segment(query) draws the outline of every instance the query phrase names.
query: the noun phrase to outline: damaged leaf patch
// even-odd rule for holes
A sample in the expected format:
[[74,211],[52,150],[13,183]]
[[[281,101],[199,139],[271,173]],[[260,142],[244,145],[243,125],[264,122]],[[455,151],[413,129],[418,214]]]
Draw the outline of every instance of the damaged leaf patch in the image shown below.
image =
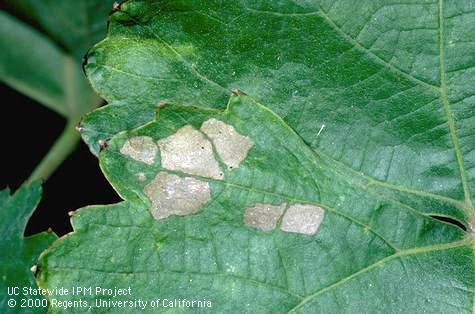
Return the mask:
[[306,204],[294,204],[287,207],[286,203],[276,206],[268,204],[258,204],[253,207],[247,208],[244,213],[244,223],[249,226],[255,228],[265,231],[270,231],[276,228],[278,222],[284,213],[280,226],[280,229],[285,232],[298,233],[308,235],[312,235],[316,233],[324,217],[324,210],[318,206]]
[[150,165],[154,164],[156,154],[158,149],[157,146],[151,137],[141,136],[137,136],[139,137],[134,137],[127,140],[124,144],[120,150],[121,153],[137,161]]
[[[426,312],[440,312],[456,297],[464,309],[471,310],[473,296],[472,241],[463,230],[432,218],[417,205],[426,201],[424,194],[417,197],[419,202],[409,206],[393,199],[391,193],[374,185],[370,179],[343,168],[318,155],[278,116],[250,97],[233,95],[226,110],[210,110],[189,106],[169,104],[160,109],[155,119],[132,131],[118,134],[111,138],[109,147],[99,154],[101,168],[113,186],[125,200],[121,203],[80,209],[72,218],[75,232],[56,242],[40,259],[38,280],[42,288],[52,288],[60,281],[63,287],[84,286],[127,286],[143,299],[184,297],[188,299],[212,301],[212,312],[223,313],[317,313],[329,311],[364,310],[358,307],[363,299],[365,310],[375,300],[383,300],[389,295],[397,295],[407,312],[418,312],[422,306],[416,299],[431,296],[431,303],[423,303]],[[212,137],[203,133],[207,121],[219,121],[233,128],[235,133],[252,141],[252,146],[231,172],[219,164],[225,161]],[[151,137],[159,144],[160,160],[151,165],[140,163],[119,152],[123,143],[137,136]],[[388,313],[395,312],[394,303],[378,302],[374,308]],[[63,301],[75,301],[76,295],[54,296]],[[455,291],[446,287],[455,282],[460,288]],[[94,296],[81,296],[85,301],[94,302]],[[143,174],[144,181],[137,179],[138,173]]]
[[160,172],[152,181],[145,186],[144,193],[150,200],[152,205],[150,209],[154,218],[158,220],[166,218],[172,215],[178,215],[182,216],[192,214],[198,211],[202,205],[210,199],[210,188],[208,183],[189,177],[182,178],[176,175]]
[[311,205],[296,204],[289,206],[283,217],[281,228],[283,231],[290,232],[305,234],[310,235],[315,234],[318,228],[324,217],[324,213],[323,209],[317,206]]
[[232,170],[238,167],[241,161],[245,159],[249,150],[250,150],[254,143],[248,137],[238,134],[233,126],[227,124],[219,120],[212,118],[203,123],[201,130],[204,133],[211,139],[220,157],[229,169]]
[[161,159],[162,166],[167,169],[172,170],[182,171],[188,174],[217,179],[222,179],[224,175],[217,160],[215,159],[210,141],[205,138],[203,134],[188,124],[180,129],[174,134],[157,142],[160,149]]
[[267,204],[257,204],[256,206],[252,207],[246,209],[244,213],[244,223],[249,226],[255,228],[260,229],[264,231],[269,231],[275,229],[277,223],[279,219],[284,211],[286,204],[276,205],[278,206]]

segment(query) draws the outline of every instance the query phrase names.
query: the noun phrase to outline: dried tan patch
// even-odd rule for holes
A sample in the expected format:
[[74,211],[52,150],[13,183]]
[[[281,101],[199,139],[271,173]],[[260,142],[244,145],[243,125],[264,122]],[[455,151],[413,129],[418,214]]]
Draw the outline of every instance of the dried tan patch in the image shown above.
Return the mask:
[[213,154],[212,146],[210,142],[202,133],[195,129],[191,125],[187,125],[179,129],[174,134],[158,141],[158,145],[160,149],[162,166],[167,169],[182,171],[189,174],[223,180],[223,174]]
[[280,229],[287,232],[299,233],[308,235],[312,235],[316,233],[324,217],[324,210],[318,206],[305,204],[294,204],[289,207],[283,217]]
[[201,127],[201,131],[207,135],[212,140],[217,152],[230,171],[231,170],[237,168],[241,162],[245,159],[250,149],[253,145],[253,141],[249,137],[239,134],[234,128],[234,127],[214,118],[205,121]]
[[154,164],[156,155],[158,150],[157,146],[152,138],[147,136],[139,136],[128,139],[119,151],[119,152],[137,161],[150,165]]
[[195,179],[190,177],[182,178],[178,176],[164,172],[159,172],[153,180],[144,187],[144,194],[148,197],[152,204],[150,210],[153,216],[157,221],[168,217],[172,215],[186,216],[198,212],[201,207],[211,198],[211,190],[208,182]]
[[286,204],[285,203],[278,206],[267,204],[257,204],[255,207],[247,208],[244,213],[244,223],[249,226],[255,228],[260,229],[264,231],[269,231],[275,229],[277,223],[283,212],[285,208]]

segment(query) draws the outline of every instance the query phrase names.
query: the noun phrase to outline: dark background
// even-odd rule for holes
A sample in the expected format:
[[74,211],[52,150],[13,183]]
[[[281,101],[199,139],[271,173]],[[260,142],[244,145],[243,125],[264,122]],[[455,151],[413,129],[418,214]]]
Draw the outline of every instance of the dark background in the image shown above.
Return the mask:
[[[66,122],[62,117],[31,99],[0,83],[0,93],[2,100],[3,112],[1,118],[0,129],[1,139],[0,190],[9,187],[13,192],[26,180],[62,132]],[[97,158],[91,154],[86,145],[81,141],[77,148],[43,185],[43,198],[28,224],[25,234],[30,235],[51,228],[59,235],[64,235],[72,230],[67,212],[87,205],[115,203],[120,199],[103,175],[99,167]]]

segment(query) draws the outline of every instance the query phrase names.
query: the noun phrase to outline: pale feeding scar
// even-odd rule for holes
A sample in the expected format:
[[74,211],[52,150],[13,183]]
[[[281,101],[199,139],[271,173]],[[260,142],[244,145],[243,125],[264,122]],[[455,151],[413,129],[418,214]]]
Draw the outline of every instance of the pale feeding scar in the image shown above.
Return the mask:
[[244,214],[244,223],[249,226],[258,229],[265,231],[270,231],[276,228],[276,224],[283,213],[286,206],[285,202],[284,204],[279,205],[263,204],[258,204],[254,207],[246,208]]
[[215,159],[211,143],[201,132],[195,129],[190,125],[185,125],[173,134],[158,141],[158,145],[160,150],[162,167],[171,170],[181,171],[188,174],[222,180],[224,175],[217,160]]
[[286,232],[299,233],[307,235],[312,235],[316,233],[324,217],[324,210],[318,206],[307,204],[295,204],[290,206],[289,207],[283,217],[280,229]]
[[253,145],[253,141],[249,137],[239,134],[234,127],[214,118],[212,118],[203,123],[200,130],[208,136],[212,141],[221,160],[225,163],[229,170],[236,169],[239,165],[246,157],[249,151]]
[[144,187],[144,192],[151,202],[150,212],[156,220],[164,219],[172,215],[186,216],[196,213],[211,197],[211,190],[208,182],[203,181],[190,177],[183,178],[176,175],[167,173],[162,171],[158,173],[156,177]]
[[129,139],[125,142],[120,150],[120,153],[133,159],[140,162],[150,165],[154,164],[156,155],[158,150],[157,146],[152,138],[147,136],[137,136]]

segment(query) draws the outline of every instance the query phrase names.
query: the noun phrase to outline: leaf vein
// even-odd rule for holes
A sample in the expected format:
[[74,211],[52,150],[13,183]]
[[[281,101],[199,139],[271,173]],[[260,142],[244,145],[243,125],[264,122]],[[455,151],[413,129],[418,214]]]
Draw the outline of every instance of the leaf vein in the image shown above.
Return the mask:
[[352,274],[330,285],[319,290],[312,294],[307,296],[296,306],[287,313],[292,313],[315,299],[320,295],[326,292],[344,284],[352,279],[370,271],[380,266],[389,261],[406,256],[422,254],[445,250],[453,249],[467,245],[473,244],[471,240],[463,240],[459,241],[446,244],[442,244],[424,247],[403,250],[379,260]]
[[471,199],[471,195],[466,171],[459,142],[458,141],[454,118],[450,105],[446,89],[445,70],[445,58],[444,35],[444,5],[443,0],[439,0],[439,33],[438,40],[439,44],[440,82],[441,82],[440,95],[442,102],[443,108],[447,118],[450,136],[459,169],[463,191],[468,213],[471,217],[475,213],[475,209]]

